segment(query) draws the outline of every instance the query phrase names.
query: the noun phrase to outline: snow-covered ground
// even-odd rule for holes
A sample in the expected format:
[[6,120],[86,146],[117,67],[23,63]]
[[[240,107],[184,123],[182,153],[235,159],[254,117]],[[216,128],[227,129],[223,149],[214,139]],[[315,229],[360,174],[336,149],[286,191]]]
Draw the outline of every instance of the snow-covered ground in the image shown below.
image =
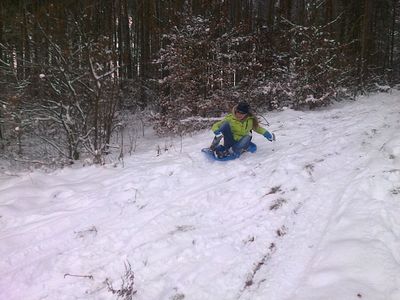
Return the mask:
[[164,148],[164,140],[142,140],[135,155],[125,159],[124,167],[92,167],[60,170],[50,173],[0,174],[0,300],[118,299],[129,299],[122,289],[134,288],[133,300],[227,300],[234,299],[303,300],[345,300],[349,299],[400,300],[400,91],[362,98],[355,102],[342,102],[324,110],[303,112],[288,110],[268,114],[269,129],[277,135],[277,141],[271,144],[260,135],[253,136],[259,151],[255,154],[246,154],[234,161],[214,162],[207,160],[199,150],[211,141],[211,131],[206,131],[173,143],[157,157],[157,144]]

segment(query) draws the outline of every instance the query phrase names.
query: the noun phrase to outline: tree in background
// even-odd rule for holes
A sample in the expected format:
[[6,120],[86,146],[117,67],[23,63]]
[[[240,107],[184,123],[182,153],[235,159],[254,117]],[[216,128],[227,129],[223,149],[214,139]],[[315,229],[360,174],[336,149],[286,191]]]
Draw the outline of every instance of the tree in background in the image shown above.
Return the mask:
[[[348,83],[355,71],[345,54],[350,54],[351,42],[345,45],[334,39],[334,32],[329,32],[330,28],[337,26],[338,18],[320,25],[297,25],[287,18],[299,19],[304,23],[317,22],[321,17],[308,11],[304,16],[296,16],[291,1],[282,1],[277,8],[276,21],[270,23],[271,27],[261,22],[248,21],[261,15],[259,10],[254,10],[247,0],[242,6],[230,6],[225,3],[217,8],[219,13],[213,13],[206,19],[200,16],[194,17],[188,11],[183,22],[172,29],[171,33],[165,35],[165,47],[160,52],[160,62],[163,77],[161,81],[160,110],[156,120],[156,128],[161,132],[165,130],[179,132],[199,128],[197,119],[191,118],[195,126],[190,127],[188,120],[191,116],[209,117],[218,115],[239,100],[246,100],[256,107],[271,109],[289,105],[299,109],[304,107],[313,108],[329,104]],[[331,9],[326,12],[332,18],[333,13]],[[232,11],[236,13],[232,16],[228,13]],[[246,13],[241,10],[252,10]],[[205,121],[204,126],[209,126]]]
[[27,144],[34,136],[48,144],[60,155],[70,160],[78,159],[83,148],[94,156],[97,161],[107,151],[111,135],[115,125],[115,115],[120,97],[118,85],[118,53],[114,42],[110,42],[110,37],[101,31],[93,31],[93,24],[97,23],[103,11],[97,6],[75,5],[70,8],[53,4],[43,7],[32,13],[26,13],[26,5],[23,10],[24,23],[23,32],[29,35],[26,43],[18,51],[10,41],[5,41],[2,45],[4,56],[2,60],[4,73],[12,84],[4,89],[8,92],[2,100],[4,129],[8,134],[10,144],[13,139],[14,128],[18,128],[18,153],[22,155],[21,137],[23,133],[30,134],[27,138]]

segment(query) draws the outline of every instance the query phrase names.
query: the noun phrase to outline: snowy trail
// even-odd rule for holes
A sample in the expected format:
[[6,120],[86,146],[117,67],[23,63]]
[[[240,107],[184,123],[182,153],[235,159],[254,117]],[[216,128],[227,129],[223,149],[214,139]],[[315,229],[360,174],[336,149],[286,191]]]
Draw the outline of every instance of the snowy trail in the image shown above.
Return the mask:
[[[385,263],[386,272],[379,266],[381,262],[374,264],[376,260],[376,252],[368,247],[371,235],[369,231],[384,220],[376,221],[376,213],[383,211],[392,215],[392,220],[399,212],[399,202],[391,204],[389,211],[379,205],[389,205],[382,200],[387,200],[389,191],[397,191],[392,188],[400,183],[398,171],[399,161],[397,157],[399,153],[400,108],[398,98],[392,104],[382,107],[382,103],[377,101],[351,117],[342,120],[340,124],[335,122],[322,141],[316,141],[316,148],[321,150],[321,144],[334,151],[323,156],[327,159],[317,159],[312,168],[307,168],[315,183],[315,187],[308,189],[313,193],[306,195],[312,199],[307,201],[310,205],[306,212],[307,217],[303,225],[299,219],[293,229],[297,232],[308,232],[303,242],[313,250],[308,253],[299,252],[298,243],[302,241],[296,233],[287,239],[285,249],[296,249],[291,255],[287,252],[283,255],[284,261],[280,261],[274,266],[268,266],[267,280],[264,288],[260,288],[258,296],[250,295],[249,299],[257,299],[267,295],[272,299],[356,299],[368,295],[375,295],[370,299],[399,299],[399,281],[392,280],[398,270],[398,258]],[[386,167],[393,178],[384,187],[380,186],[384,180],[380,178]],[[389,151],[396,151],[395,155],[388,155],[381,151],[390,140],[393,146]],[[376,199],[370,197],[371,192],[380,194],[381,201],[378,205],[370,206]],[[399,251],[393,245],[386,255],[398,257]],[[361,281],[352,272],[362,275],[369,274],[369,280]],[[390,238],[398,245],[400,236],[396,234]],[[375,291],[370,291],[378,286],[374,279],[383,278]],[[301,276],[293,278],[286,276],[297,272]],[[387,228],[398,228],[399,223],[395,224],[391,223]],[[369,122],[363,122],[357,116],[365,116]],[[332,110],[327,113],[333,118],[337,116]],[[342,270],[349,268],[351,277]],[[307,264],[301,263],[306,258],[310,259]],[[357,259],[363,251],[363,259]],[[380,275],[371,275],[379,271]],[[354,221],[361,218],[362,222]],[[315,214],[310,214],[315,208]],[[292,265],[297,262],[296,268]],[[316,220],[313,225],[312,218]],[[314,228],[319,226],[320,230]]]
[[[272,145],[256,134],[257,154],[247,154],[235,161],[224,163],[207,161],[199,151],[211,138],[209,131],[184,139],[182,153],[174,147],[157,157],[155,150],[143,151],[126,160],[124,168],[104,168],[90,167],[77,170],[67,169],[50,174],[33,173],[0,180],[0,299],[116,299],[104,283],[107,278],[117,287],[124,272],[124,263],[129,262],[135,274],[136,299],[150,300],[209,299],[267,299],[277,300],[356,299],[366,295],[375,300],[400,299],[400,282],[396,277],[400,269],[400,172],[400,113],[399,91],[392,95],[378,95],[351,103],[343,103],[327,110],[311,112],[287,111],[269,114],[271,129],[278,135],[278,141]],[[76,277],[68,275],[93,276]]]

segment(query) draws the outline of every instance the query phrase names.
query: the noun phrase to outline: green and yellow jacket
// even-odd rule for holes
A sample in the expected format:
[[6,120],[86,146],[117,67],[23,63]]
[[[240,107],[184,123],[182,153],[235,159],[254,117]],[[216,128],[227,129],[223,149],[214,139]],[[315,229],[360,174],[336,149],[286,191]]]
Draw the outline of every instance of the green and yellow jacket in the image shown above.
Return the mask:
[[255,128],[254,129],[255,117],[251,115],[246,116],[243,120],[239,120],[235,117],[233,113],[229,113],[225,118],[220,121],[219,121],[212,126],[212,131],[214,131],[218,130],[223,123],[228,122],[230,125],[231,130],[235,141],[239,141],[243,136],[248,135],[249,135],[250,131],[253,130],[258,133],[262,135],[264,135],[267,131],[266,129],[259,126]]

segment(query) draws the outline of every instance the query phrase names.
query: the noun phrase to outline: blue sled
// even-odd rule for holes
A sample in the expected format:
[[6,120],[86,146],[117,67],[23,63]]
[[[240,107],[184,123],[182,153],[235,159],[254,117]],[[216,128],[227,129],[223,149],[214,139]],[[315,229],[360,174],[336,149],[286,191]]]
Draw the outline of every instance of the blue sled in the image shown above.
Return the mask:
[[[213,151],[208,148],[204,148],[201,150],[207,157],[207,158],[218,161],[226,161],[233,160],[239,157],[240,156],[237,156],[232,153],[230,155],[223,158],[218,158],[215,156]],[[250,143],[246,151],[245,152],[255,153],[257,150],[257,145],[251,142]],[[220,145],[216,149],[221,148],[224,146]]]

